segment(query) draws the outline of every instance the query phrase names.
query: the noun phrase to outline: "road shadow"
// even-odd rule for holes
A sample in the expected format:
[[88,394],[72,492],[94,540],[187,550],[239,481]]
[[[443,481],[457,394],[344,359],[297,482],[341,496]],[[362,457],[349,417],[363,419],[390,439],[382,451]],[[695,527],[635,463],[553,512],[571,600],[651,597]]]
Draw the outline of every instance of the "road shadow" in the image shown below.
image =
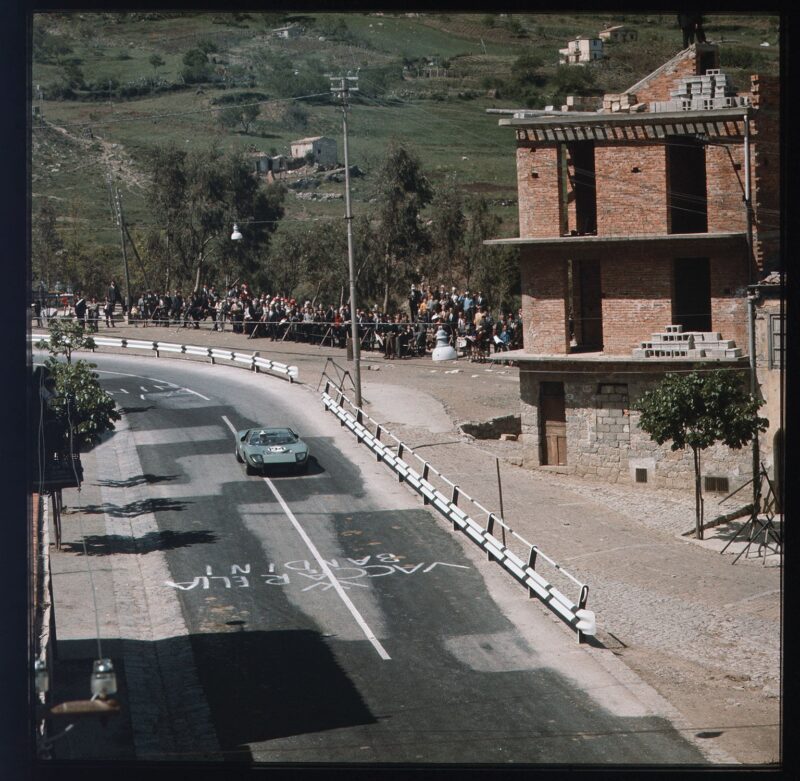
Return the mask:
[[208,531],[177,532],[169,530],[155,532],[149,532],[141,537],[136,538],[122,535],[87,535],[82,541],[70,542],[62,544],[62,550],[68,553],[95,555],[130,554],[144,554],[159,551],[167,551],[199,544],[215,543],[218,538],[215,533]]
[[191,635],[190,639],[201,683],[209,705],[220,745],[228,760],[253,761],[248,744],[295,735],[302,735],[353,726],[377,723],[353,682],[340,665],[319,632],[308,630],[251,631],[238,627],[229,632]]
[[105,487],[122,488],[127,488],[145,484],[154,484],[178,479],[181,475],[155,475],[148,473],[139,475],[123,480],[101,480],[97,482],[97,485]]
[[118,505],[107,503],[100,505],[86,505],[81,509],[88,514],[103,514],[117,518],[130,518],[149,513],[168,511],[184,511],[190,503],[166,498],[152,498],[148,499],[135,501],[125,505]]
[[[320,634],[310,630],[248,631],[242,622],[228,622],[220,632],[173,637],[153,642],[103,639],[103,652],[114,660],[119,688],[116,698],[122,707],[106,730],[91,720],[75,734],[76,740],[62,743],[54,758],[69,759],[179,760],[189,762],[220,759],[216,746],[211,746],[205,724],[213,728],[223,760],[241,763],[253,763],[250,745],[288,736],[313,734],[330,730],[374,724],[378,722]],[[88,676],[98,649],[94,640],[57,640],[55,679],[49,695],[50,703],[88,697]],[[135,750],[133,726],[144,717],[156,731],[145,736],[149,748]],[[192,729],[199,724],[199,735]]]
[[148,406],[130,407],[120,406],[120,411],[126,414],[143,413],[155,408],[155,405],[146,405]]

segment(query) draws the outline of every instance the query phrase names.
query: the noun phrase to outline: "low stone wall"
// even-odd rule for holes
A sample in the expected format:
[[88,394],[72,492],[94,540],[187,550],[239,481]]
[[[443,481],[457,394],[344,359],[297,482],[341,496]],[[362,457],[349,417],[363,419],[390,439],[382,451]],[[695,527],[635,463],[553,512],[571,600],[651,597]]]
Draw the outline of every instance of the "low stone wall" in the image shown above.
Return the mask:
[[500,439],[503,434],[517,436],[521,433],[521,415],[507,415],[493,418],[484,422],[469,422],[461,424],[460,428],[463,433],[478,439]]

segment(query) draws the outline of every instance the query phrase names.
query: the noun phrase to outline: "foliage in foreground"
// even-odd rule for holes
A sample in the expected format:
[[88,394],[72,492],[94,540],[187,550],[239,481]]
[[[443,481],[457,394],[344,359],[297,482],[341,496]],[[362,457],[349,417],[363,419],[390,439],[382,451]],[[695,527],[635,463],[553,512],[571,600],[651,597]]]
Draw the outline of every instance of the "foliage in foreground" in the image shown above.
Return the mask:
[[642,395],[635,407],[641,414],[638,427],[647,433],[659,445],[671,440],[671,449],[675,451],[689,446],[692,450],[695,475],[696,517],[696,536],[703,539],[700,452],[718,442],[732,449],[740,449],[768,427],[768,419],[757,416],[761,403],[744,389],[742,372],[718,369],[704,374],[695,371],[687,375],[669,374],[653,389]]
[[[54,380],[57,397],[51,401],[50,407],[56,418],[72,438],[77,448],[85,447],[98,442],[102,433],[114,429],[113,422],[121,419],[113,398],[101,388],[97,374],[92,371],[97,365],[84,360],[71,361],[71,354],[74,349],[90,349],[95,345],[91,337],[84,337],[82,325],[72,321],[63,322],[53,318],[49,323],[50,340],[37,342],[37,348],[46,348],[50,353],[44,364],[50,375]],[[59,360],[58,356],[66,357],[66,361]]]

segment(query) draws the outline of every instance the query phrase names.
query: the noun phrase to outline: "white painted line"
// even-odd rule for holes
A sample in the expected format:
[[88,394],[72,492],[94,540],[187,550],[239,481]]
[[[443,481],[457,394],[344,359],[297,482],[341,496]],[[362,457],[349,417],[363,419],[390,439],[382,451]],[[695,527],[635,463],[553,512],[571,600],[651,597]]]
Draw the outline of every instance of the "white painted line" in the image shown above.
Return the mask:
[[144,394],[140,394],[140,398],[144,401],[145,400],[145,396]]
[[211,401],[212,400],[208,398],[197,392],[187,388],[182,388],[182,390],[193,394],[207,401]]
[[174,388],[180,387],[175,384],[165,380],[152,378],[146,376],[128,373],[118,372],[98,368],[93,370],[94,372],[102,374],[108,374],[118,376],[131,377],[148,380],[148,381],[162,383]]
[[351,601],[312,541],[309,537],[269,478],[262,478],[278,501],[282,508],[317,561],[322,571],[326,574],[337,593],[348,608],[367,638],[384,660],[390,660],[391,658],[373,633]]
[[140,386],[140,389],[144,392],[146,393],[150,391],[147,390],[149,389],[144,386]]
[[[320,565],[323,572],[327,575],[338,594],[350,611],[366,636],[377,650],[382,659],[387,660],[392,659],[374,635],[339,583],[313,543],[297,520],[286,503],[278,492],[271,480],[263,478],[266,483],[280,504],[282,508]],[[235,435],[236,429],[224,414],[221,418]]]
[[128,393],[130,392],[123,388],[120,388],[119,391],[126,394],[130,394]]

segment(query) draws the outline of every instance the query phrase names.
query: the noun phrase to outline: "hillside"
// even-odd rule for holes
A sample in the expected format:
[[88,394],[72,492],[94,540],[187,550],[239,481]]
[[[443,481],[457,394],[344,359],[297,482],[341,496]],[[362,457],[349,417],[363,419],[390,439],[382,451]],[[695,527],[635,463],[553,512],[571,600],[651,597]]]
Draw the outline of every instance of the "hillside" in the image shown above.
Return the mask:
[[[337,139],[341,156],[341,112],[332,101],[327,74],[359,72],[359,90],[349,114],[350,160],[366,174],[353,181],[353,213],[368,214],[374,193],[373,179],[389,139],[396,138],[416,152],[434,186],[450,174],[465,192],[484,193],[503,220],[502,235],[517,234],[515,153],[512,135],[484,110],[559,103],[570,86],[606,93],[624,90],[677,52],[682,40],[673,15],[549,14],[455,14],[451,15],[315,14],[292,16],[272,14],[153,13],[39,14],[34,24],[33,107],[44,116],[44,127],[35,121],[32,136],[32,207],[46,199],[55,206],[61,226],[84,225],[89,239],[100,246],[119,242],[108,202],[107,177],[113,174],[122,192],[128,222],[134,226],[148,222],[142,159],[149,147],[171,143],[185,149],[210,146],[287,155],[292,139],[325,134]],[[752,71],[778,72],[777,20],[774,16],[707,16],[707,38],[720,43],[722,67],[742,89]],[[639,41],[607,46],[608,58],[585,68],[558,68],[558,50],[578,34],[594,34],[614,23],[636,28]],[[330,194],[331,201],[288,194],[286,223],[342,215],[342,182],[325,181],[313,192]],[[258,104],[258,115],[247,129],[222,125],[223,109],[237,99]],[[523,55],[531,59],[531,83],[526,84],[515,66]],[[290,39],[277,38],[273,29],[293,24],[301,33]],[[578,70],[591,74],[582,82]]]

